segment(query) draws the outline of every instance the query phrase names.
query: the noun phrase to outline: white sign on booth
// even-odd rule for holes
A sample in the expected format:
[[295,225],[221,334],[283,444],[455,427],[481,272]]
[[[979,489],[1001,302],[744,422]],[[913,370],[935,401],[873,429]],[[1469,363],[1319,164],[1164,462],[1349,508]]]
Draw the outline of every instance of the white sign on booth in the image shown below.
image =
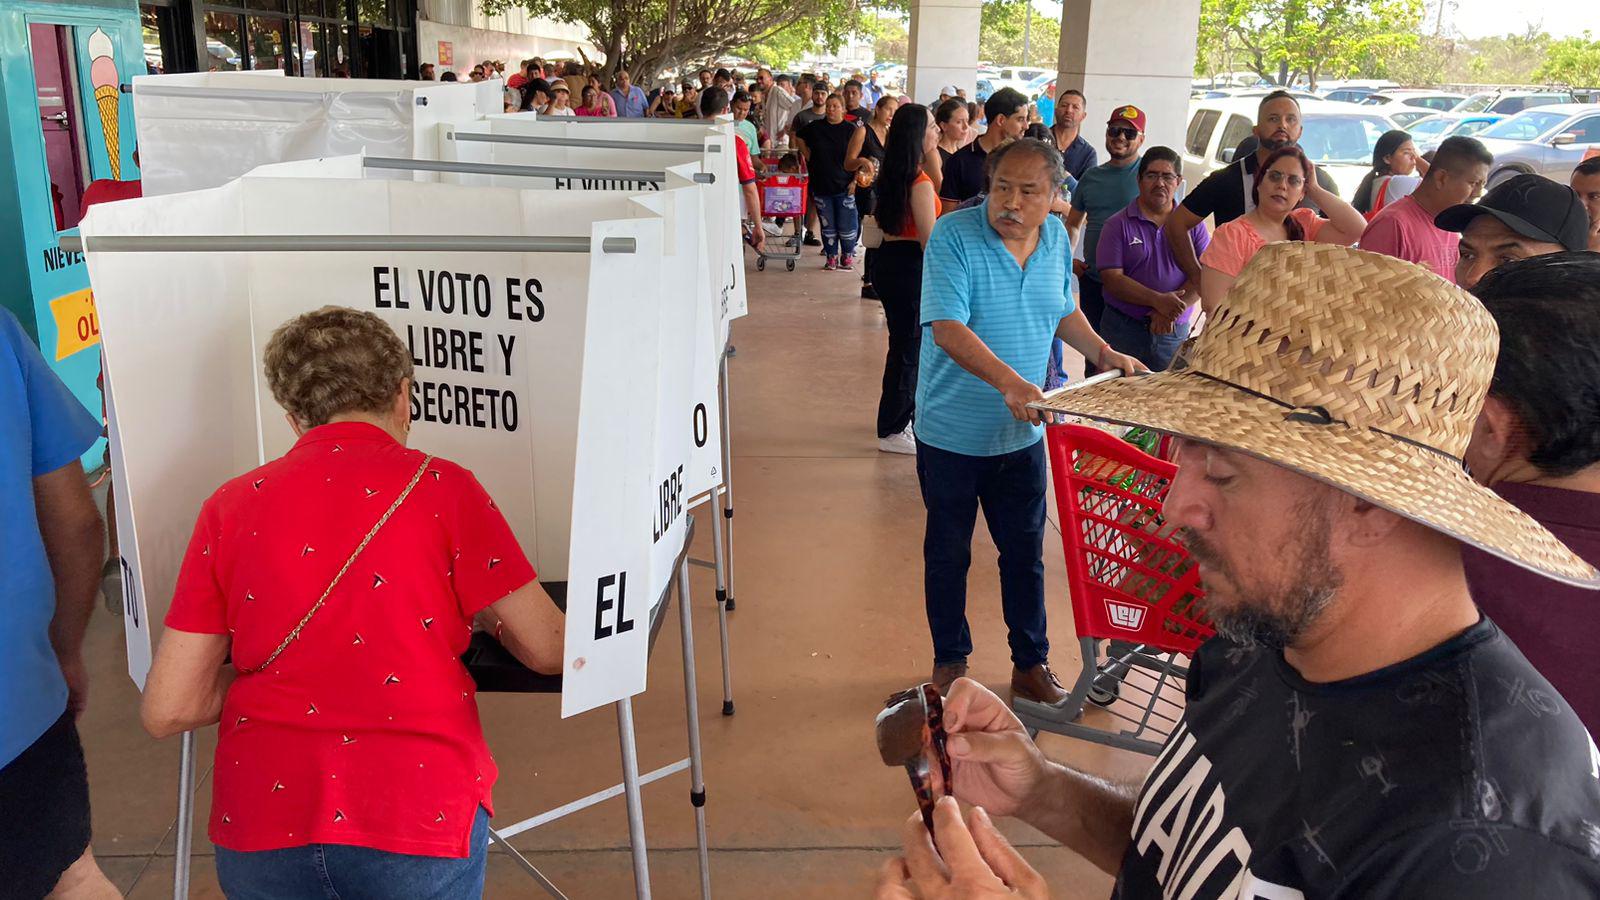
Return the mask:
[[[418,359],[412,443],[471,468],[495,497],[544,577],[569,582],[564,716],[644,690],[649,609],[682,542],[682,508],[661,501],[676,491],[662,469],[683,467],[693,435],[687,422],[656,432],[661,410],[686,406],[695,344],[695,259],[662,257],[668,246],[691,251],[699,222],[692,190],[656,195],[644,206],[622,195],[534,192],[383,181],[252,177],[209,191],[97,207],[85,224],[90,270],[106,335],[108,382],[116,384],[117,451],[125,461],[118,503],[133,596],[146,600],[140,634],[130,624],[130,661],[159,628],[199,504],[222,482],[279,454],[292,442],[280,411],[260,383],[259,352],[272,328],[293,315],[331,303],[373,310],[393,324]],[[464,216],[496,234],[583,234],[597,248],[591,253],[299,253],[288,266],[280,253],[94,253],[93,237],[110,234],[304,234],[308,222],[326,234],[428,233],[428,222]],[[598,241],[605,235],[634,237],[634,254],[601,254]]]

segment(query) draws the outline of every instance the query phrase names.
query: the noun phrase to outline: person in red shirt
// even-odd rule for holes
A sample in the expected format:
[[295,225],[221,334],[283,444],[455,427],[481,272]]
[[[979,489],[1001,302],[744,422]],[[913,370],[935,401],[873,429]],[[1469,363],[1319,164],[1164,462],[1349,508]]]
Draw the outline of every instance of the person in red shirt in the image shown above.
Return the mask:
[[230,897],[322,896],[324,884],[363,883],[369,896],[451,897],[481,895],[496,766],[484,741],[471,678],[459,660],[478,621],[531,669],[553,673],[561,669],[563,618],[542,588],[503,515],[469,470],[407,447],[413,362],[408,349],[386,323],[369,313],[327,306],[280,326],[265,348],[265,376],[299,438],[285,455],[224,484],[203,504],[180,574],[143,699],[143,725],[157,738],[219,722],[209,836],[216,846],[219,883]]
[[[736,139],[732,142],[735,151],[737,175],[744,201],[746,241],[758,252],[764,251],[766,236],[761,221],[761,206],[756,173],[749,150],[744,141]],[[702,119],[713,120],[730,109],[730,95],[721,88],[712,87],[701,91],[698,102],[700,115]]]

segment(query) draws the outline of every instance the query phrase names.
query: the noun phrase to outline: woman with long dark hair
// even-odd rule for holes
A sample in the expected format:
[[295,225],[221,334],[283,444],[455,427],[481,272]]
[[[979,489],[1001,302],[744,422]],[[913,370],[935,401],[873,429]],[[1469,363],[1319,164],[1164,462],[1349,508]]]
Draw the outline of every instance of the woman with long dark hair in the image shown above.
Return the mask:
[[[1351,205],[1369,219],[1385,205],[1410,193],[1420,182],[1420,176],[1427,173],[1429,166],[1407,132],[1396,129],[1384,133],[1375,144],[1372,159],[1372,167],[1359,184],[1351,200]],[[1395,176],[1403,177],[1405,190],[1400,189],[1402,185],[1394,180]]]
[[888,347],[876,424],[881,451],[914,455],[917,449],[912,428],[921,336],[921,289],[922,255],[937,216],[938,202],[932,180],[923,168],[924,159],[937,148],[940,132],[926,106],[908,103],[900,107],[890,122],[882,166],[877,181],[876,216],[885,237],[877,255],[875,282],[885,312],[888,334]]
[[939,104],[934,111],[934,117],[939,134],[936,144],[937,156],[937,166],[933,162],[932,155],[923,165],[933,179],[935,192],[942,186],[943,166],[953,154],[968,142],[971,129],[967,105],[959,99],[951,98]]
[[[1242,216],[1218,227],[1200,260],[1202,268],[1201,292],[1204,311],[1211,314],[1220,306],[1246,263],[1268,243],[1283,241],[1315,241],[1348,246],[1361,237],[1367,222],[1352,206],[1316,182],[1314,165],[1297,145],[1289,144],[1271,153],[1255,173],[1252,192],[1253,208]],[[1309,199],[1324,212],[1299,205]]]
[[[855,193],[858,213],[864,219],[874,213],[874,183],[879,173],[884,156],[888,129],[899,102],[895,97],[885,96],[875,105],[871,118],[856,130],[847,151],[845,167],[855,173],[856,181]],[[878,299],[872,280],[876,255],[875,249],[868,247],[864,252],[861,296],[866,299]]]

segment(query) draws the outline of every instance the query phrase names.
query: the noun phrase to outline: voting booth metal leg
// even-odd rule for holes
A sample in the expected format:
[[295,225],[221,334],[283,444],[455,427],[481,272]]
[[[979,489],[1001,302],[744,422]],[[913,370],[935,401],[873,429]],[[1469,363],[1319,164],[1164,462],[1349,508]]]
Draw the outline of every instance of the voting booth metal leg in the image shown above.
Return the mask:
[[647,900],[651,897],[644,818],[643,814],[631,698],[625,697],[615,704],[618,724],[625,797],[636,892],[638,900]]
[[678,569],[679,611],[685,692],[685,705],[690,764],[691,788],[690,800],[693,806],[696,823],[698,860],[702,900],[710,900],[711,896],[707,830],[705,808],[706,796],[699,726],[697,688],[690,596],[690,581],[688,568],[685,564]]
[[721,486],[713,489],[711,518],[716,578],[716,595],[720,643],[723,691],[722,715],[729,716],[734,715],[734,705],[732,691],[727,611],[729,607],[721,516]]
[[726,352],[720,361],[719,376],[721,395],[723,477],[721,488],[726,497],[717,499],[720,508],[724,498],[727,504],[720,511],[727,521],[725,577],[727,597],[726,607],[729,612],[735,609],[733,570],[733,517],[734,513],[733,498],[731,447],[731,391]]
[[178,811],[178,819],[175,832],[174,900],[186,900],[189,894],[193,832],[193,805],[195,790],[195,733],[189,730],[181,735]]

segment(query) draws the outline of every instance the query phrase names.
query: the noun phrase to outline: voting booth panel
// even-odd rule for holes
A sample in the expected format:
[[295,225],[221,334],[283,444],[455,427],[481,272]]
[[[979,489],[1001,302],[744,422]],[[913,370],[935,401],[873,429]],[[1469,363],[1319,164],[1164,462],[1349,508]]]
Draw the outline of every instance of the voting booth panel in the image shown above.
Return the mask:
[[[103,311],[122,472],[118,509],[132,591],[145,607],[129,620],[130,660],[146,659],[200,504],[217,485],[287,450],[294,438],[261,375],[260,352],[275,327],[295,315],[331,304],[371,310],[390,323],[410,346],[416,366],[411,444],[470,468],[496,500],[545,579],[569,582],[564,716],[643,691],[649,604],[666,583],[684,531],[664,468],[683,468],[693,436],[688,424],[657,431],[662,409],[686,407],[691,361],[695,305],[692,289],[663,290],[667,282],[693,284],[693,261],[664,262],[664,227],[689,230],[675,245],[692,244],[693,188],[653,209],[613,193],[571,195],[374,180],[255,177],[216,189],[110,205],[92,213],[84,227],[90,270]],[[95,252],[95,238],[113,235],[418,235],[433,218],[469,216],[494,235],[571,235],[594,252],[460,252],[152,253]],[[599,252],[606,236],[633,238],[633,253]]]
[[[741,230],[741,197],[732,124],[727,118],[695,127],[678,123],[643,120],[609,121],[599,126],[573,118],[539,118],[531,113],[493,115],[473,125],[441,129],[440,158],[465,161],[620,170],[658,170],[684,159],[699,159],[704,172],[715,173],[714,200],[707,209],[708,249],[730,320],[748,314]],[[566,190],[629,189],[631,185],[604,178],[554,178],[539,186]],[[520,137],[554,139],[562,144],[521,144],[512,142]],[[633,144],[654,144],[674,147],[671,151],[642,150]],[[703,144],[703,153],[682,149],[685,144]],[[604,146],[608,142],[628,144],[626,148]]]
[[287,78],[277,71],[135,76],[133,98],[145,197],[219,186],[263,164],[361,152],[404,158],[438,158],[438,125],[468,123],[503,109],[496,90],[493,97],[476,84],[321,78]]

